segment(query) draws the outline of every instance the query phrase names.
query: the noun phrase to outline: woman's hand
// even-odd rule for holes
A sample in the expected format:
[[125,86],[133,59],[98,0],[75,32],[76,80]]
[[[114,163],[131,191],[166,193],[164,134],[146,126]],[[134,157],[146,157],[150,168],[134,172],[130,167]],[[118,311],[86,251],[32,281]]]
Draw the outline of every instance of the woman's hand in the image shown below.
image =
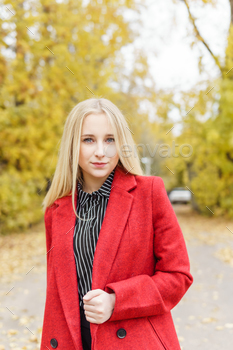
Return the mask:
[[115,293],[110,294],[100,289],[95,289],[97,290],[92,290],[87,293],[83,298],[85,315],[88,322],[99,324],[103,323],[108,320],[111,316],[115,305]]

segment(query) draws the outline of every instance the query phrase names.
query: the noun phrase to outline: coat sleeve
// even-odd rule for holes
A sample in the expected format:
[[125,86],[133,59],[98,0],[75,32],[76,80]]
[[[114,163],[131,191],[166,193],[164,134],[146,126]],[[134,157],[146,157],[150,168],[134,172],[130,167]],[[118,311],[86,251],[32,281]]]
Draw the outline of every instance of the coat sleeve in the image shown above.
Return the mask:
[[193,282],[193,278],[190,272],[190,266],[189,259],[184,238],[175,213],[166,192],[163,180],[159,177],[153,177],[152,182],[152,208],[153,218],[154,240],[153,246],[156,263],[155,272],[153,276],[145,275],[140,275],[124,280],[107,284],[105,289],[109,293],[115,293],[116,296],[115,307],[109,321],[114,321],[133,318],[153,316],[169,312],[181,299]]

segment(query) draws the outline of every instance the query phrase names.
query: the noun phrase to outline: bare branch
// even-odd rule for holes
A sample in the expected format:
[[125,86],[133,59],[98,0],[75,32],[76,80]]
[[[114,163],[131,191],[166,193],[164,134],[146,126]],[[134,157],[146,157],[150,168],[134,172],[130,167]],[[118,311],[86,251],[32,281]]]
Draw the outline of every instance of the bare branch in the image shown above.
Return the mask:
[[190,21],[192,22],[195,32],[196,38],[202,42],[209,52],[213,58],[216,64],[219,68],[221,73],[222,73],[222,68],[217,56],[215,55],[214,54],[207,43],[204,39],[202,35],[200,33],[196,25],[194,16],[191,14],[189,5],[187,1],[188,0],[183,0],[183,1],[185,4],[188,11]]
[[230,4],[231,12],[231,24],[233,24],[233,0],[229,0]]

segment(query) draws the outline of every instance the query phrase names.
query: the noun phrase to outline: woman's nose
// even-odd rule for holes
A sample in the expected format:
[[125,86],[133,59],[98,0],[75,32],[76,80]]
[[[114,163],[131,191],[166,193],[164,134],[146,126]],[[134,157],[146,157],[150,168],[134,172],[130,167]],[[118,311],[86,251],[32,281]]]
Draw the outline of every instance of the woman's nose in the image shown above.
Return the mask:
[[95,150],[95,154],[99,156],[103,156],[105,155],[105,151],[104,144],[101,142],[99,142],[99,144],[98,142]]

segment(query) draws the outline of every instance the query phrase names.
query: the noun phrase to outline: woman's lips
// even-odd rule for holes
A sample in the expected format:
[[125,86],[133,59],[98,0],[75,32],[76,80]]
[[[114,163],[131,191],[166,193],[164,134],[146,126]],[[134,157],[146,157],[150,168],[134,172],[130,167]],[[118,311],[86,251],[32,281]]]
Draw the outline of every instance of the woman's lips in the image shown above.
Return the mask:
[[99,167],[100,168],[104,167],[107,163],[92,163],[95,167]]

